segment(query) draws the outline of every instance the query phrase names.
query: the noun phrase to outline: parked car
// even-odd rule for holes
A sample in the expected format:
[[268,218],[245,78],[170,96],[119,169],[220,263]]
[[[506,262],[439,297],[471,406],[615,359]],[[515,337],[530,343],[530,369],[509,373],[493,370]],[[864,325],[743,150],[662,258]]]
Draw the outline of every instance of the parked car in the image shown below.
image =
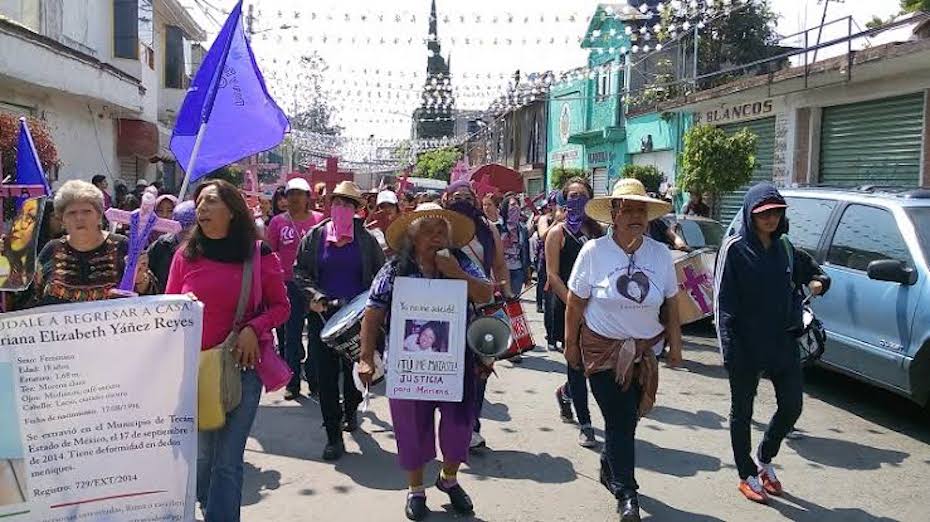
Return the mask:
[[[827,347],[819,364],[902,395],[921,405],[926,405],[930,394],[930,266],[930,190],[892,191],[866,188],[859,189],[800,188],[781,190],[788,203],[789,237],[795,246],[810,253],[832,278],[832,288],[825,296],[814,300],[813,309],[827,330]],[[728,235],[734,233],[742,218],[740,212],[729,226]]]
[[674,218],[677,220],[679,234],[690,248],[694,250],[705,248],[710,249],[715,252],[718,251],[723,241],[725,230],[723,225],[713,219],[691,215],[679,215]]

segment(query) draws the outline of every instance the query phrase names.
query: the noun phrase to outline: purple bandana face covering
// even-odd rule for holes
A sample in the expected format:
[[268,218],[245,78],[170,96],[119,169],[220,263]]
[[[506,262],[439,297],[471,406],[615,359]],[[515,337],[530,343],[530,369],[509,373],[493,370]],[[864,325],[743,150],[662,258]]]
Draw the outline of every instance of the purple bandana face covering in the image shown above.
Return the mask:
[[585,205],[590,199],[585,195],[569,199],[566,203],[566,207],[567,211],[566,216],[566,226],[571,233],[576,234],[580,231],[583,224],[585,215],[584,212]]

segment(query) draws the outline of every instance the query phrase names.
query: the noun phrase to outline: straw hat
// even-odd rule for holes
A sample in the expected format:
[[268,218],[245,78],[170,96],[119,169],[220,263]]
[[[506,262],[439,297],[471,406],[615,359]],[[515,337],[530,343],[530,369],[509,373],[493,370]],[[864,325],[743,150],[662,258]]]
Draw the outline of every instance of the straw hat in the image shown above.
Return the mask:
[[385,235],[388,246],[395,251],[399,251],[403,243],[403,239],[412,224],[421,219],[438,218],[447,222],[451,230],[451,248],[461,248],[470,242],[475,234],[475,227],[473,221],[460,213],[445,209],[435,203],[421,203],[414,211],[403,214],[394,220],[388,228]]
[[590,218],[603,223],[612,223],[611,209],[613,200],[629,200],[647,203],[648,220],[652,221],[672,211],[672,207],[670,203],[648,196],[644,186],[640,181],[634,178],[623,178],[616,182],[610,195],[595,197],[586,204],[585,211]]
[[327,195],[330,198],[338,196],[350,199],[355,201],[362,207],[365,203],[365,198],[356,184],[350,181],[343,181],[338,183],[331,193]]

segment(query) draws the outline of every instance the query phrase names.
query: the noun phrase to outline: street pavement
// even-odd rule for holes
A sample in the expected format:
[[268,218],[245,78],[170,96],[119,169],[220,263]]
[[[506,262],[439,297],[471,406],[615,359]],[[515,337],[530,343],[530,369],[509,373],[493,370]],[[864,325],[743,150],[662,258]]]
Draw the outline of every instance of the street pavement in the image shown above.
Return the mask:
[[[930,429],[926,412],[889,393],[822,370],[811,371],[806,380],[805,410],[798,424],[800,438],[787,441],[775,462],[787,494],[767,507],[749,503],[739,493],[728,433],[729,392],[710,326],[687,328],[684,368],[676,370],[661,368],[657,407],[640,423],[637,434],[637,471],[644,520],[704,522],[719,521],[930,521],[930,503],[926,500],[930,478]],[[458,517],[451,513],[446,495],[428,488],[429,520],[524,521],[616,521],[615,503],[598,481],[598,450],[583,449],[577,443],[577,427],[559,421],[553,390],[565,380],[562,354],[538,350],[527,354],[522,364],[500,363],[488,387],[483,428],[489,446],[460,471],[460,480],[477,505],[475,517]],[[283,401],[281,392],[264,395],[246,451],[242,516],[244,521],[403,521],[406,479],[396,464],[396,450],[383,385],[369,412],[361,415],[361,430],[345,437],[348,454],[333,465],[320,459],[325,441],[318,404],[307,397],[298,402]],[[770,382],[762,381],[757,399],[753,438],[756,445],[776,403]],[[530,302],[525,304],[537,344],[545,344],[541,318]],[[603,440],[603,422],[592,396],[590,403],[599,442]],[[439,466],[435,462],[428,467],[426,483],[434,482]]]

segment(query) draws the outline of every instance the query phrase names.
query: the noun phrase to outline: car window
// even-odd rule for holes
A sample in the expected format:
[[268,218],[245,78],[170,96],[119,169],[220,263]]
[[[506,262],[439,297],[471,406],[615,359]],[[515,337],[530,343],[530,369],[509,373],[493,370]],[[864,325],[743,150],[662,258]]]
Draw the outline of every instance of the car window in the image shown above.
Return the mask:
[[789,197],[785,199],[788,205],[787,214],[789,221],[789,237],[793,245],[805,251],[814,256],[828,220],[836,205],[835,201],[811,198],[795,198]]
[[903,261],[909,266],[914,266],[906,244],[900,233],[894,216],[887,210],[863,205],[850,205],[845,211],[839,223],[827,256],[828,263],[857,270],[865,271],[871,261],[891,259]]
[[721,246],[724,231],[722,225],[713,221],[703,221],[683,219],[679,221],[680,230],[683,238],[689,247],[694,248],[702,248],[706,247],[717,248]]
[[919,240],[920,245],[926,260],[930,259],[930,207],[913,207],[905,209],[913,224]]

